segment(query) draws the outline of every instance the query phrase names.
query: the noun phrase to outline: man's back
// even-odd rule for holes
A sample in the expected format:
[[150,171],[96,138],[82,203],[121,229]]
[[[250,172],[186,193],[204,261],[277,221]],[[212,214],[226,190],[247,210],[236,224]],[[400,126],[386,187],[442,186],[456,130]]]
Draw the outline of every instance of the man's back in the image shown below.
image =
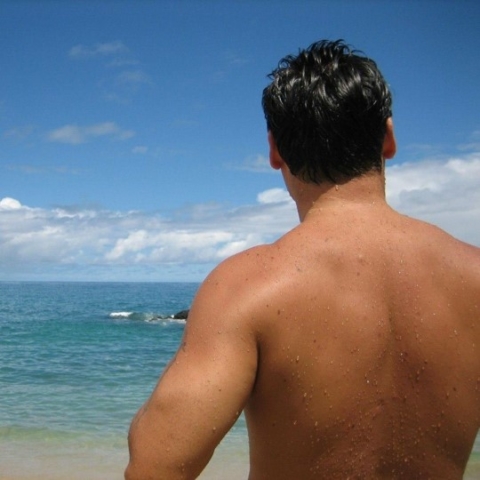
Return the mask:
[[255,387],[246,408],[251,448],[251,479],[386,478],[461,478],[480,422],[480,351],[479,299],[480,287],[480,261],[478,249],[460,243],[434,227],[398,215],[385,205],[343,204],[339,207],[312,211],[301,225],[272,246],[261,248],[259,255],[271,282],[264,294],[261,287],[269,284],[262,277],[255,288],[260,310],[259,363]]

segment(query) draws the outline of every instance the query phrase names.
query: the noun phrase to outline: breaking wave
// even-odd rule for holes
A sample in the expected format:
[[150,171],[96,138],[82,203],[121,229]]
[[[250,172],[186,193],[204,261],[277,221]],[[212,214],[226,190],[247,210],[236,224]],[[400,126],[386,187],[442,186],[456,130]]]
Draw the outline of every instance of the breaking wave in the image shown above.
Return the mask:
[[145,322],[148,323],[159,323],[163,324],[168,323],[177,323],[184,324],[186,320],[182,319],[176,319],[173,314],[169,315],[162,314],[149,312],[139,312],[120,311],[116,312],[112,312],[108,315],[110,318],[124,320]]

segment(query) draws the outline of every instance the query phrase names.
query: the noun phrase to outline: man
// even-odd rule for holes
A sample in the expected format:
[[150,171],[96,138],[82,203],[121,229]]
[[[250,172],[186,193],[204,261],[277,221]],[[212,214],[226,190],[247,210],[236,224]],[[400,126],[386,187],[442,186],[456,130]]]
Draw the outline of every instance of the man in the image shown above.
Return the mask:
[[191,309],[182,344],[152,394],[132,423],[129,439],[131,456],[126,479],[195,479],[209,461],[214,449],[245,409],[250,443],[250,480],[371,479],[461,479],[480,423],[480,250],[456,240],[439,229],[396,213],[385,202],[384,162],[395,154],[390,92],[375,63],[339,42],[319,42],[281,61],[263,95],[272,167],[281,171],[302,223],[273,244],[256,247],[230,258],[215,269],[201,287]]

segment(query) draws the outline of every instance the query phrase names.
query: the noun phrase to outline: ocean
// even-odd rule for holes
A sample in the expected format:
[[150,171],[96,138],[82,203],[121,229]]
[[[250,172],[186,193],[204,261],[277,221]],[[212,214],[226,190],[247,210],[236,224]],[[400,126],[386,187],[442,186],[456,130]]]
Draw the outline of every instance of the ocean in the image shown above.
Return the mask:
[[[189,307],[199,284],[191,283],[100,283],[0,282],[0,479],[83,480],[111,480],[123,478],[123,471],[128,461],[127,434],[131,419],[153,389],[162,371],[177,349],[185,322],[171,319],[172,315]],[[201,478],[208,479],[225,479],[224,465],[232,466],[234,478],[245,479],[248,475],[248,446],[244,418],[240,419]]]
[[[175,352],[183,333],[184,321],[172,319],[173,314],[189,308],[198,286],[194,283],[114,283],[0,282],[0,480],[115,480],[123,478],[123,471],[128,461],[127,434],[131,419],[152,391],[162,371]],[[248,476],[248,442],[245,422],[243,415],[218,448],[213,459],[200,478],[206,480],[245,480]],[[465,479],[480,479],[480,445],[477,440]]]

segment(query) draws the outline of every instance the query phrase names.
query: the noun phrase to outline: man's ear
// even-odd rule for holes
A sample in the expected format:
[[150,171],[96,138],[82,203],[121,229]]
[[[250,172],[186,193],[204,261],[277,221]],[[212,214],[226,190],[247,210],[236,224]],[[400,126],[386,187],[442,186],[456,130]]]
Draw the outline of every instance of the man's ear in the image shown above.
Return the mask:
[[396,141],[394,133],[393,121],[391,117],[386,120],[386,131],[383,146],[383,159],[389,159],[393,158],[396,152]]
[[275,141],[271,132],[272,131],[268,131],[269,154],[270,165],[273,169],[277,170],[281,169],[284,163],[283,159],[280,155]]

